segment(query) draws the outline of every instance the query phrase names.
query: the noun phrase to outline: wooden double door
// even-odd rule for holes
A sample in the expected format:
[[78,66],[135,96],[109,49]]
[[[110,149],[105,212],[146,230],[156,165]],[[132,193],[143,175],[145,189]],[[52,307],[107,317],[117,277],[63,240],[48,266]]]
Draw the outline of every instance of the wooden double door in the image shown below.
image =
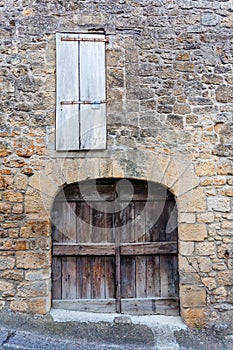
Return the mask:
[[60,192],[55,200],[53,208],[53,230],[52,299],[53,307],[82,311],[99,312],[113,312],[133,314],[154,314],[179,315],[178,261],[177,246],[177,216],[174,198],[166,189],[159,185],[150,182],[125,179],[99,179],[70,185]]

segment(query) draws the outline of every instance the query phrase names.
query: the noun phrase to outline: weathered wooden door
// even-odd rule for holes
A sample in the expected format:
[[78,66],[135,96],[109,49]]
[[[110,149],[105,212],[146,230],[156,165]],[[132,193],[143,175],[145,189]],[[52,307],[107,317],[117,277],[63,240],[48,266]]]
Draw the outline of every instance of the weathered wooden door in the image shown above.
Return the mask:
[[144,181],[132,180],[101,179],[67,186],[57,197],[54,203],[53,214],[53,307],[82,311],[113,312],[135,314],[156,314],[179,315],[178,280],[177,236],[177,219],[174,197],[160,185]]

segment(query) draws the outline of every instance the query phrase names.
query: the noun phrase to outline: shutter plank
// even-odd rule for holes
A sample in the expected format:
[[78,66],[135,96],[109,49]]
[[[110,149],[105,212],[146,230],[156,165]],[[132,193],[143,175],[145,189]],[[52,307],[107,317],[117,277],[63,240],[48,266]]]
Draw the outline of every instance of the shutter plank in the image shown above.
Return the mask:
[[[105,43],[101,42],[84,42],[80,42],[80,101],[102,101],[106,99],[105,67]],[[80,105],[80,135],[81,149],[106,149],[106,104],[93,105]],[[104,35],[96,35],[80,34],[80,37],[85,38],[104,38]]]
[[79,105],[62,105],[61,101],[75,101],[79,100],[79,81],[78,58],[78,43],[70,41],[61,41],[61,37],[77,37],[77,34],[64,34],[56,33],[56,92],[57,96],[56,101],[56,150],[75,150],[79,149]]

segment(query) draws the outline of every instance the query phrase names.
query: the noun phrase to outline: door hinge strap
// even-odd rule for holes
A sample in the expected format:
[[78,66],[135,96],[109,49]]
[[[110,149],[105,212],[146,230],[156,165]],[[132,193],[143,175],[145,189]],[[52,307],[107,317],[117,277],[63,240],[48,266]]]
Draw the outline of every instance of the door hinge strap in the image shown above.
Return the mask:
[[80,42],[78,41],[85,42],[104,42],[109,43],[109,38],[77,38],[65,37],[61,37],[61,41],[66,41],[77,42],[75,41]]

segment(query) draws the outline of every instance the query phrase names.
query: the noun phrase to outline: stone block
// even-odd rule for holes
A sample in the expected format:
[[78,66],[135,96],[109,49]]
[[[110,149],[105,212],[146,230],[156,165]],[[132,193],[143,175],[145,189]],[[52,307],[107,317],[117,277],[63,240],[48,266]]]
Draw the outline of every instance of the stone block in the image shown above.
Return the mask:
[[24,250],[28,249],[29,243],[27,241],[23,240],[16,240],[8,239],[6,240],[0,240],[0,251],[3,250],[7,251],[12,250],[17,251]]
[[206,291],[204,287],[192,286],[189,285],[187,286],[184,285],[180,287],[180,288],[181,301],[182,307],[188,307],[188,308],[205,306],[206,304]]
[[180,225],[179,223],[179,236],[180,240],[185,241],[203,241],[207,236],[207,232],[206,225],[202,223],[198,223],[192,224],[181,223]]
[[216,278],[207,277],[206,278],[202,278],[202,283],[210,290],[216,289],[217,285],[217,283],[215,279]]
[[215,242],[213,242],[205,241],[200,243],[196,242],[195,246],[195,250],[197,255],[205,256],[214,255],[216,254],[216,249]]
[[229,85],[221,85],[217,87],[216,92],[216,98],[217,102],[224,103],[233,103],[233,87]]
[[178,211],[181,213],[203,212],[206,211],[206,197],[204,192],[202,188],[194,188],[194,189],[189,191],[189,192],[183,194],[177,198]]
[[0,296],[3,297],[11,297],[15,295],[15,287],[13,282],[9,282],[4,280],[1,280],[0,283]]
[[10,270],[6,269],[5,271],[3,270],[0,271],[0,278],[2,278],[9,281],[11,280],[16,281],[22,281],[24,277],[24,272],[19,270]]
[[11,269],[13,269],[15,265],[15,256],[14,258],[13,253],[3,252],[1,252],[0,261],[0,270]]
[[207,200],[208,210],[213,210],[217,212],[230,212],[231,208],[230,199],[223,196],[210,196],[212,197],[208,197]]
[[48,296],[49,292],[49,285],[48,281],[44,280],[40,281],[36,281],[24,282],[20,283],[18,287],[17,288],[17,297],[29,298],[36,297]]
[[232,271],[222,271],[218,272],[218,281],[220,285],[227,286],[233,286],[233,275]]
[[198,257],[198,268],[200,272],[208,273],[212,271],[213,269],[213,265],[212,260],[208,257]]
[[20,237],[25,238],[31,238],[38,237],[42,236],[47,237],[50,235],[50,225],[49,221],[43,220],[33,220],[26,222],[24,226],[20,228]]
[[15,312],[19,312],[26,313],[28,312],[28,305],[27,300],[14,300],[10,302],[10,309]]
[[33,269],[48,268],[50,265],[50,253],[48,252],[35,252],[27,251],[25,252],[16,252],[16,266],[17,268],[26,269]]
[[186,242],[179,240],[179,253],[184,256],[192,256],[194,252],[194,242]]
[[31,177],[29,184],[33,189],[37,190],[41,193],[46,194],[51,197],[54,196],[58,189],[58,187],[56,183],[54,183],[53,179],[50,179],[50,177],[46,175],[42,172],[38,172]]
[[5,191],[4,193],[4,197],[5,201],[11,202],[15,203],[14,202],[18,203],[19,202],[23,202],[24,198],[23,194],[19,192],[13,191]]
[[212,212],[207,212],[205,213],[197,213],[197,221],[200,222],[206,223],[210,223],[214,222],[214,213]]
[[181,223],[195,223],[196,221],[196,214],[194,213],[178,213],[178,222]]
[[190,327],[199,328],[205,326],[205,325],[207,321],[207,314],[205,308],[188,308],[186,309],[182,309],[181,311],[181,315],[187,326]]
[[36,281],[49,280],[51,275],[51,272],[49,268],[47,269],[42,270],[38,270],[26,271],[25,274],[25,280],[28,281]]
[[195,167],[197,176],[211,176],[216,175],[216,166],[214,161],[210,160],[206,161],[201,161],[197,163]]

